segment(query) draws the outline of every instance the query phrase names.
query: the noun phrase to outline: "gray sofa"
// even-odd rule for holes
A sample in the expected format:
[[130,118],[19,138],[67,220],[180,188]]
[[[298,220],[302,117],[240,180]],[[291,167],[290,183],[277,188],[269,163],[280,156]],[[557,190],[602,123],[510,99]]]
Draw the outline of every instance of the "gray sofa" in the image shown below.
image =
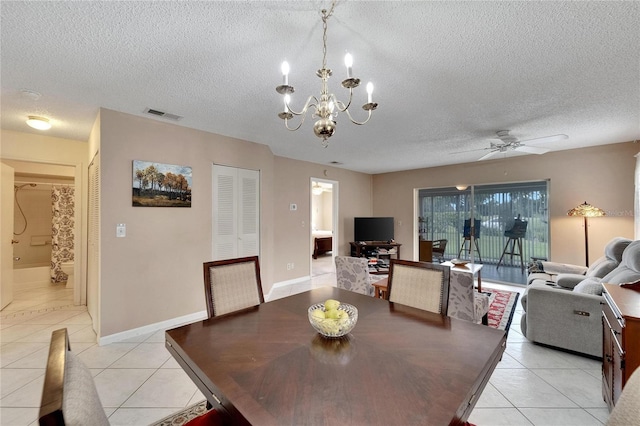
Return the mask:
[[527,277],[527,284],[530,284],[537,280],[552,281],[563,287],[572,288],[586,277],[594,277],[601,278],[613,270],[620,263],[624,249],[633,241],[622,237],[615,237],[605,247],[603,256],[594,261],[589,267],[548,261],[534,261],[529,266],[529,273]]
[[568,280],[565,287],[557,285],[563,283],[560,275],[553,284],[541,279],[532,281],[521,300],[524,311],[521,320],[522,333],[531,341],[585,354],[597,357],[602,357],[602,324],[601,320],[602,282],[617,284],[640,280],[640,240],[631,242],[620,239],[615,243],[625,246],[618,266],[601,278],[593,276],[582,276],[578,283]]

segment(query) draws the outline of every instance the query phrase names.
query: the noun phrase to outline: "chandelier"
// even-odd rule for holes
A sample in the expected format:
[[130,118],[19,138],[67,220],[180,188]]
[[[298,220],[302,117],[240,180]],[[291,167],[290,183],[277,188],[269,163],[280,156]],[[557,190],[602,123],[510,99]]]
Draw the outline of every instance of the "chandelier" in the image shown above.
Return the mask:
[[[288,83],[289,65],[286,61],[282,63],[283,84],[276,87],[276,91],[284,97],[284,111],[277,115],[284,120],[285,126],[288,130],[295,131],[301,127],[310,107],[316,111],[312,115],[318,119],[313,126],[315,135],[323,140],[322,144],[325,149],[328,145],[328,139],[334,134],[336,127],[335,119],[339,112],[345,112],[352,123],[359,125],[366,124],[371,117],[372,111],[376,109],[378,104],[372,101],[373,84],[369,82],[366,87],[368,95],[368,100],[362,107],[368,114],[364,121],[357,121],[351,115],[349,108],[352,102],[353,89],[360,85],[360,79],[352,77],[353,58],[348,52],[345,56],[345,63],[347,70],[347,78],[342,81],[342,86],[349,90],[349,98],[346,104],[335,97],[334,93],[329,93],[327,82],[333,71],[326,66],[327,19],[332,16],[335,6],[334,0],[329,11],[325,9],[321,10],[323,26],[323,53],[322,68],[315,73],[322,80],[321,87],[321,93],[319,98],[313,95],[309,96],[302,110],[296,113],[290,106],[290,97],[294,92],[294,87]],[[300,121],[296,127],[290,127],[289,122],[294,116],[301,116]]]

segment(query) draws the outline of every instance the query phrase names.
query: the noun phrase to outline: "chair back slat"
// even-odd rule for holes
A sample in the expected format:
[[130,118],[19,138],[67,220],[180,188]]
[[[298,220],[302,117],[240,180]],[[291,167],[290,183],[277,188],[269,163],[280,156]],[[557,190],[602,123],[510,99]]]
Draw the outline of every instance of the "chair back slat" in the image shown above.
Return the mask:
[[204,283],[208,317],[218,316],[259,305],[264,302],[264,296],[262,290],[260,275],[259,261],[257,256],[248,257],[209,262],[204,263]]
[[415,262],[395,259],[391,261],[387,295],[390,302],[398,303],[443,315],[447,313],[449,286],[450,280],[450,267],[426,262]]

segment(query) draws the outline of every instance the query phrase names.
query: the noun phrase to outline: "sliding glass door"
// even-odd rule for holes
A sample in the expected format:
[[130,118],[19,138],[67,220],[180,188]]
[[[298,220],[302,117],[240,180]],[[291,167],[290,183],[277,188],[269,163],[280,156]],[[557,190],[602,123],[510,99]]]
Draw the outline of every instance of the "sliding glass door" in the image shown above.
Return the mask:
[[[420,240],[447,240],[445,259],[451,259],[457,257],[469,258],[472,244],[469,238],[472,229],[477,240],[473,244],[475,261],[482,259],[482,263],[497,264],[509,239],[509,233],[518,219],[526,223],[526,231],[522,237],[523,257],[525,263],[532,257],[547,258],[549,253],[548,200],[548,181],[503,184],[477,185],[460,190],[454,187],[423,189],[418,192],[419,210],[418,227]],[[472,215],[476,226],[470,227]],[[465,240],[465,220],[467,220],[466,235]]]

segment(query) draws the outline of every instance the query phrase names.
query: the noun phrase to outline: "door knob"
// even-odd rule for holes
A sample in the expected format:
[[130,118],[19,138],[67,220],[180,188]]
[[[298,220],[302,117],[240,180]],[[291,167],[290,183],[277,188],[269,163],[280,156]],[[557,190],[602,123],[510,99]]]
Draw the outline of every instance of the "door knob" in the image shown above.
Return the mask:
[[19,240],[16,240],[12,239],[11,242],[11,244],[15,244],[19,243]]

